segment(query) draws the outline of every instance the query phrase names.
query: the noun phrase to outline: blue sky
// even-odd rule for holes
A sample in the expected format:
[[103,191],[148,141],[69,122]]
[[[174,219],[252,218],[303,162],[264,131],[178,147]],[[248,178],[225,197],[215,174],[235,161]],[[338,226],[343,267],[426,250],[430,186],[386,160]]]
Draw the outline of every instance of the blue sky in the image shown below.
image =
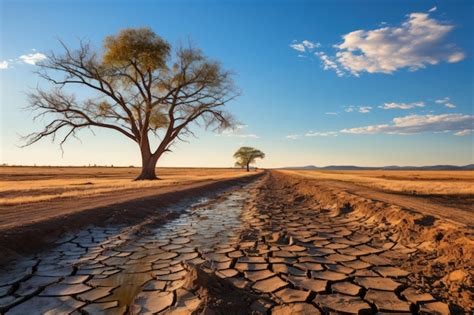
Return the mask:
[[174,150],[157,163],[162,166],[233,166],[232,154],[241,145],[256,146],[267,154],[267,158],[257,164],[263,167],[315,164],[399,165],[454,164],[474,163],[473,134],[473,5],[472,1],[107,1],[12,1],[0,0],[1,162],[10,164],[83,165],[92,164],[139,165],[139,152],[136,144],[111,131],[96,130],[95,135],[85,131],[80,133],[81,142],[73,139],[65,145],[63,155],[58,145],[46,140],[27,148],[20,148],[20,136],[39,129],[45,121],[32,122],[30,114],[21,109],[27,105],[25,92],[41,83],[34,73],[35,63],[50,51],[61,52],[57,38],[76,48],[79,39],[88,39],[99,49],[105,36],[115,34],[122,28],[148,26],[174,46],[190,39],[211,58],[220,60],[225,67],[235,72],[235,80],[243,94],[227,106],[243,124],[237,131],[221,134],[196,129],[198,137],[175,145]]

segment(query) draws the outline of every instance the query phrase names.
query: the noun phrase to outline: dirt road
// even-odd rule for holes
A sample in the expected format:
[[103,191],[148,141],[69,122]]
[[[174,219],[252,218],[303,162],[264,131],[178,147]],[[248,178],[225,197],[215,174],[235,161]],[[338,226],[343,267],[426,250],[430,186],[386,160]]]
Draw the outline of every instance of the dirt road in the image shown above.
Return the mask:
[[73,313],[98,314],[143,314],[147,313],[188,314],[212,310],[218,314],[323,314],[337,312],[352,314],[393,313],[460,314],[472,307],[472,298],[469,294],[472,264],[458,258],[458,265],[456,294],[450,294],[450,287],[438,288],[432,279],[416,268],[406,269],[408,265],[417,263],[420,254],[427,264],[440,264],[439,258],[450,259],[447,251],[428,256],[423,240],[414,244],[388,219],[384,220],[360,207],[360,203],[349,204],[343,192],[338,196],[341,200],[326,201],[329,191],[313,191],[317,185],[272,172],[241,187],[230,188],[209,199],[189,200],[176,206],[174,211],[179,214],[163,224],[148,222],[132,225],[91,226],[78,232],[65,235],[46,251],[18,260],[0,273],[0,310],[9,314]]
[[[313,182],[321,186],[328,187],[347,192],[353,195],[359,196],[370,199],[374,201],[382,201],[392,205],[395,205],[409,209],[429,215],[433,215],[449,221],[468,226],[474,229],[474,213],[473,196],[439,195],[412,195],[400,193],[384,191],[380,189],[371,188],[355,182],[346,182],[341,180],[319,179]],[[282,173],[292,175],[297,174],[304,178],[307,178],[305,173],[299,174],[293,171],[281,171]]]

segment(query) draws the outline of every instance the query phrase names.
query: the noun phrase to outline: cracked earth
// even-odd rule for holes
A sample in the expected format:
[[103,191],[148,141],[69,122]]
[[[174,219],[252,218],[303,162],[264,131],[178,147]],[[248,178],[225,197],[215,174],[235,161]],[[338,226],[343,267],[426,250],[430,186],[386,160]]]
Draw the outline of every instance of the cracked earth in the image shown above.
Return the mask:
[[412,283],[417,276],[402,267],[401,261],[419,253],[417,248],[403,245],[399,234],[388,224],[382,224],[369,216],[343,208],[325,207],[316,200],[308,202],[304,196],[298,195],[288,186],[286,190],[275,184],[271,176],[266,175],[247,185],[228,190],[208,200],[202,199],[187,207],[178,218],[161,225],[90,227],[74,234],[64,236],[48,251],[14,262],[0,272],[0,312],[8,314],[210,314],[230,313],[247,314],[371,314],[380,313],[450,314],[449,304]]

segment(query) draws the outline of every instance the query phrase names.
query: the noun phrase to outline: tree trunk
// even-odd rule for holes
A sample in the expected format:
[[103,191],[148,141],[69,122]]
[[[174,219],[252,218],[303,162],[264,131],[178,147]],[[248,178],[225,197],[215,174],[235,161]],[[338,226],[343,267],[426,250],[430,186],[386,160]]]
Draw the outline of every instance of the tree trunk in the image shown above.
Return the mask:
[[250,169],[249,168],[249,163],[248,164],[247,162],[246,167],[248,173]]
[[159,178],[157,178],[155,170],[158,159],[160,155],[156,154],[154,155],[150,153],[148,148],[142,148],[141,152],[142,154],[142,167],[140,175],[134,180],[155,180]]

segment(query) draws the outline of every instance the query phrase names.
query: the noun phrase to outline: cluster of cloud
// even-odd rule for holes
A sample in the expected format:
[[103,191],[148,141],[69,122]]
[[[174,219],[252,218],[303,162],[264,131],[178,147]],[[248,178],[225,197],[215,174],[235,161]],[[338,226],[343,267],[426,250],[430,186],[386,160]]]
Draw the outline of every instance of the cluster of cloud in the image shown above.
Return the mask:
[[397,117],[393,119],[391,124],[372,125],[361,127],[345,129],[341,130],[341,133],[356,134],[378,134],[382,133],[389,134],[397,134],[402,135],[415,134],[427,132],[456,132],[455,135],[463,135],[474,129],[474,115],[454,114],[441,114],[439,115],[410,115],[402,117]]
[[337,136],[338,134],[338,132],[334,131],[318,132],[314,131],[310,131],[305,134],[306,137],[320,137]]
[[240,138],[250,138],[257,139],[261,138],[258,135],[246,132],[247,125],[240,124],[238,125],[237,125],[233,128],[223,130],[219,135],[222,136]]
[[350,105],[351,106],[346,106],[344,109],[344,111],[349,113],[357,111],[357,112],[362,113],[370,113],[372,106],[358,106],[358,107]]
[[335,131],[327,131],[323,132],[315,131],[308,131],[308,132],[302,135],[303,134],[292,134],[288,135],[285,137],[286,139],[295,140],[302,138],[303,136],[306,137],[322,137],[337,136],[339,132]]
[[389,103],[385,103],[381,106],[379,106],[379,108],[388,110],[391,109],[402,109],[404,110],[411,109],[419,107],[424,107],[426,103],[422,102],[402,103],[391,102]]
[[318,48],[322,45],[320,43],[312,42],[308,40],[304,40],[301,42],[293,41],[293,43],[289,46],[292,48],[300,52],[303,52],[312,51],[316,48]]
[[[404,102],[387,102],[382,105],[376,107],[381,109],[388,110],[394,110],[392,109],[401,110],[406,110],[420,108],[424,108],[426,105],[426,103],[422,101],[412,102],[408,103]],[[366,113],[370,113],[373,107],[371,106],[355,106],[351,105],[344,107],[344,111],[349,113],[353,112]],[[451,102],[449,96],[441,99],[435,100],[435,104],[440,104],[446,107],[451,109],[457,107]],[[330,114],[337,115],[337,112],[328,112],[325,114]]]
[[302,135],[295,134],[291,134],[289,135],[288,135],[285,137],[286,139],[295,140],[300,138],[301,136]]
[[[336,136],[341,133],[344,134],[383,134],[410,135],[431,132],[436,133],[443,132],[452,132],[457,136],[464,136],[472,134],[474,127],[474,116],[462,114],[441,114],[439,115],[411,115],[394,118],[390,124],[371,125],[367,126],[353,128],[343,129],[338,132],[334,131],[320,132],[316,132],[310,131],[304,135],[308,137],[317,136]],[[290,135],[285,138],[293,140],[300,138],[300,135]]]
[[0,70],[4,70],[7,69],[12,68],[12,64],[24,64],[35,65],[39,62],[44,60],[47,58],[44,54],[37,52],[33,49],[34,52],[29,54],[25,54],[18,57],[18,58],[0,61]]
[[333,59],[323,52],[315,52],[315,55],[321,60],[323,67],[324,70],[333,70],[335,71],[337,76],[342,77],[345,73],[340,68],[340,67]]
[[456,108],[456,106],[451,102],[449,97],[444,97],[446,98],[436,100],[435,103],[443,105],[448,108]]
[[[406,69],[413,71],[443,62],[455,63],[465,59],[465,53],[447,40],[447,35],[454,29],[454,25],[449,23],[440,21],[429,16],[431,12],[437,11],[435,6],[426,13],[412,13],[408,15],[406,20],[397,26],[384,26],[370,30],[356,30],[342,36],[343,42],[333,46],[336,50],[335,56],[332,57],[321,51],[314,52],[315,56],[321,60],[322,66],[325,70],[334,70],[338,76],[351,75],[358,76],[362,73],[382,73],[389,74],[401,69]],[[294,49],[302,53],[308,52],[308,47],[304,43],[309,41],[289,45]],[[312,48],[320,48],[320,43]]]

